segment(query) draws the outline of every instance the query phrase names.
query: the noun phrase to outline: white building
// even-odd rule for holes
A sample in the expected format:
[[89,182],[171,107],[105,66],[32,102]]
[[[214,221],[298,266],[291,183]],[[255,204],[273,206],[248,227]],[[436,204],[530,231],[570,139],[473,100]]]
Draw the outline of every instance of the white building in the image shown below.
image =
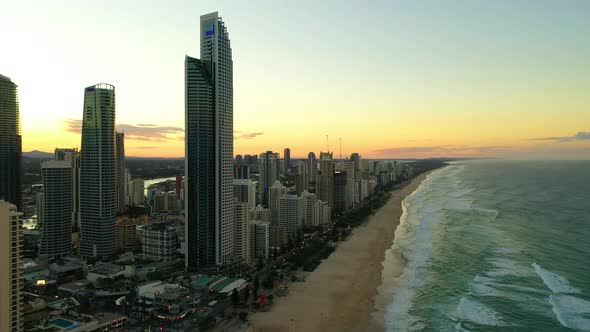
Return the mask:
[[302,227],[303,215],[303,200],[295,195],[283,195],[279,200],[279,227],[281,228],[285,241],[291,238],[295,238],[297,230]]
[[282,196],[286,194],[287,190],[285,186],[283,186],[278,180],[270,187],[269,194],[269,208],[271,212],[271,226],[277,226],[278,224],[280,206],[279,201]]
[[135,179],[130,182],[129,189],[129,205],[132,206],[144,206],[145,202],[144,187],[144,180],[142,179]]
[[247,204],[249,210],[256,208],[256,183],[249,179],[234,179],[233,182],[234,193],[234,197],[238,199],[239,201]]
[[251,233],[249,208],[247,203],[239,202],[236,198],[235,209],[235,232],[234,230],[235,238],[235,250],[236,258],[241,260],[245,263],[249,264],[252,262],[251,255]]
[[303,226],[312,226],[317,225],[318,222],[315,219],[315,205],[318,199],[317,199],[316,195],[307,191],[303,191],[301,194],[301,198],[303,202]]
[[144,226],[142,234],[143,238],[142,249],[144,259],[160,261],[166,261],[174,259],[179,246],[178,233],[175,227],[172,226],[165,223],[156,223]]
[[252,261],[255,262],[261,257],[265,262],[269,256],[270,234],[270,224],[271,223],[259,220],[254,220],[250,222],[251,230],[251,237]]
[[313,226],[323,226],[329,224],[331,220],[331,209],[327,203],[320,200],[317,200],[315,204],[313,222],[314,222]]

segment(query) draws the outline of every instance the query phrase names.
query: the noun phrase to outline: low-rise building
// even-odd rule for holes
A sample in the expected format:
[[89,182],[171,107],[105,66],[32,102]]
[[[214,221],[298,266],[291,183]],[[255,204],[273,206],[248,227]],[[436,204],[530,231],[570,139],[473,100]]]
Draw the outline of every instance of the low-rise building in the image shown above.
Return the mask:
[[142,250],[144,259],[160,261],[165,261],[174,259],[176,256],[176,251],[179,246],[178,233],[176,227],[166,223],[158,223],[145,226],[142,231],[143,233]]

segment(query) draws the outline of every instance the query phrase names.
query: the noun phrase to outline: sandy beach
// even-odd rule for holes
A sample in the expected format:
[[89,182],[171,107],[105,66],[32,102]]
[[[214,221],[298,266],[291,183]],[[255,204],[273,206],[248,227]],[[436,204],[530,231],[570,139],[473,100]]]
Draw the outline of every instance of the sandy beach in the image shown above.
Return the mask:
[[[349,239],[340,243],[337,249],[303,282],[290,284],[289,296],[279,298],[270,311],[257,313],[252,316],[250,331],[383,331],[384,327],[381,319],[372,313],[381,311],[377,289],[382,283],[382,263],[386,250],[392,245],[395,229],[399,223],[402,212],[401,202],[408,195],[412,193],[428,175],[423,174],[413,180],[404,187],[393,192],[390,200],[370,218],[366,224],[355,229]],[[403,260],[400,260],[400,272],[403,267]]]

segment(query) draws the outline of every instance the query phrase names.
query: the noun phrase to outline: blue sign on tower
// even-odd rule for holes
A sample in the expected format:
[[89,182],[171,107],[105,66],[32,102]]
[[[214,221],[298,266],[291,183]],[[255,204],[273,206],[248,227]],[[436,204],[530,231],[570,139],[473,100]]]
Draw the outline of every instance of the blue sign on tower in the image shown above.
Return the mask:
[[207,35],[205,36],[210,36],[214,35],[215,31],[215,26],[214,24],[210,24],[207,29],[205,33]]

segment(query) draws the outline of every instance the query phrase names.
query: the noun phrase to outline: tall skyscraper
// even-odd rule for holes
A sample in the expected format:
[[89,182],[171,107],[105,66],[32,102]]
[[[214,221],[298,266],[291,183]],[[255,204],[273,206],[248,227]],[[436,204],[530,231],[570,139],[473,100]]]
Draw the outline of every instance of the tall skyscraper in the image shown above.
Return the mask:
[[318,199],[327,202],[331,209],[334,207],[334,176],[335,166],[334,161],[332,157],[332,153],[328,153],[320,152],[320,169],[318,174],[317,179],[316,191]]
[[300,195],[302,192],[307,190],[309,185],[308,180],[307,164],[305,161],[299,160],[297,163],[295,173],[295,190],[297,195]]
[[201,31],[200,35],[201,59],[185,57],[185,178],[187,182],[186,191],[186,226],[187,252],[184,259],[187,270],[194,271],[203,267],[230,262],[234,255],[233,155],[233,64],[229,36],[224,23],[215,11],[214,13],[201,16],[200,23]]
[[125,189],[126,185],[125,172],[125,159],[124,136],[124,132],[116,132],[115,136],[116,138],[115,148],[116,162],[116,190],[117,208],[117,212],[124,212],[126,208],[125,203]]
[[129,185],[129,202],[130,206],[145,206],[145,197],[144,190],[145,192],[144,186],[145,184],[143,179],[138,178],[131,181]]
[[71,249],[72,235],[73,185],[72,165],[70,161],[61,161],[51,160],[42,163],[41,169],[43,184],[43,200],[41,238],[39,253],[40,256],[51,257],[59,257],[68,255]]
[[280,205],[280,198],[287,193],[287,188],[284,186],[277,180],[269,189],[269,208],[271,212],[271,226],[278,226],[279,215]]
[[347,196],[347,173],[343,171],[335,171],[333,177],[333,189],[334,187],[332,211],[337,215],[341,214],[346,210]]
[[283,156],[284,160],[284,169],[283,171],[285,175],[288,175],[288,173],[290,166],[290,148],[286,148],[285,147]]
[[0,199],[0,331],[13,332],[18,332],[23,331],[23,301],[21,293],[23,285],[23,281],[21,273],[21,265],[23,236],[21,229],[21,219],[22,213],[18,212],[16,206]]
[[84,257],[106,257],[111,255],[115,252],[116,226],[116,172],[115,149],[115,87],[109,84],[98,84],[85,88],[82,133],[80,182],[81,234],[80,254]]
[[0,199],[16,205],[18,210],[22,209],[22,141],[20,129],[19,102],[18,102],[17,85],[10,80],[11,79],[0,74]]
[[[76,234],[80,229],[80,154],[76,148],[56,148],[54,152],[55,160],[60,161],[67,161],[70,163],[72,170],[72,187],[71,191],[72,203],[72,220],[71,227]],[[38,216],[42,215],[38,210]]]
[[308,179],[308,180],[310,184],[309,188],[315,188],[317,173],[317,164],[316,157],[314,152],[309,152],[307,161]]
[[279,155],[271,151],[267,151],[260,154],[258,159],[259,165],[259,192],[261,195],[262,201],[262,205],[268,208],[269,204],[269,190],[270,186],[274,184],[278,179],[278,171],[277,173]]

